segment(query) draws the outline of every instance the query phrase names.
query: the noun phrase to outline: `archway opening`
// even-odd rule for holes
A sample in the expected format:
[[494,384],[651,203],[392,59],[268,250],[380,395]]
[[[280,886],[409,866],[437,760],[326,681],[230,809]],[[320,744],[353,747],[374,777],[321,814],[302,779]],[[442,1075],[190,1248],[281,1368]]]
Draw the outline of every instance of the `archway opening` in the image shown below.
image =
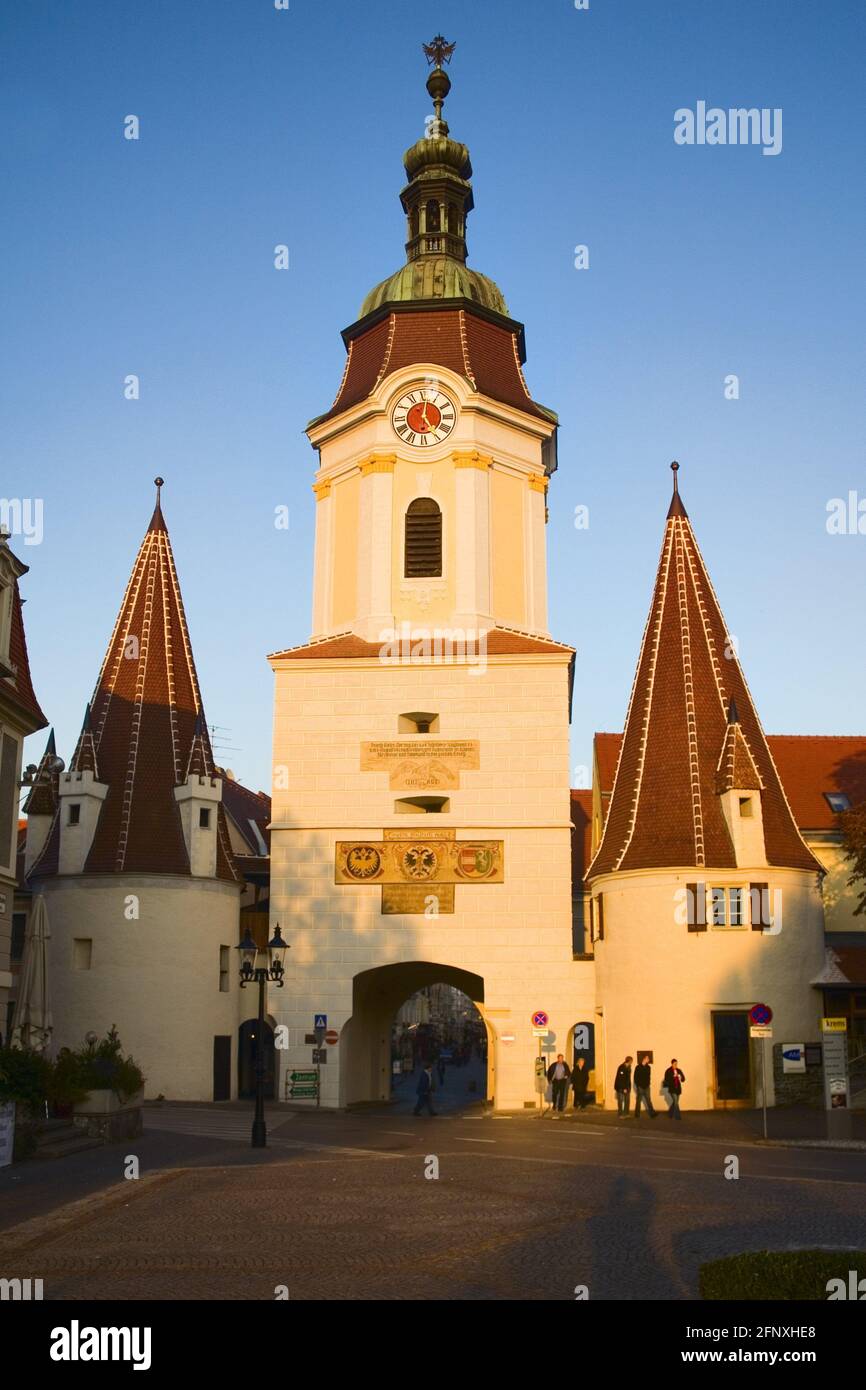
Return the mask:
[[[438,982],[415,991],[397,1010],[391,1028],[391,1097],[401,1109],[450,1110],[488,1100],[488,1036],[484,1019],[472,1000],[456,985]],[[420,1092],[425,1094],[429,1084],[429,1102],[422,1101]],[[428,1070],[429,1081],[422,1080],[422,1073]]]
[[[353,1013],[342,1030],[340,1051],[341,1079],[341,1105],[390,1104],[395,1094],[395,1024],[402,1007],[421,991],[441,987],[437,1002],[444,1011],[438,1035],[447,1049],[445,1020],[450,1024],[455,1046],[469,1047],[473,1065],[471,1075],[463,1061],[453,1063],[455,1077],[462,1073],[464,1103],[492,1101],[495,1093],[495,1050],[492,1030],[484,1015],[484,979],[461,968],[428,961],[406,961],[365,970],[353,978]],[[402,1070],[403,1051],[399,1052],[400,1070],[400,1096],[414,1094],[409,1072]],[[467,1082],[475,1075],[476,1089],[470,1093]],[[434,1045],[427,1029],[426,1051]],[[444,987],[451,987],[454,995],[447,995]],[[401,1047],[405,1030],[400,1027]]]

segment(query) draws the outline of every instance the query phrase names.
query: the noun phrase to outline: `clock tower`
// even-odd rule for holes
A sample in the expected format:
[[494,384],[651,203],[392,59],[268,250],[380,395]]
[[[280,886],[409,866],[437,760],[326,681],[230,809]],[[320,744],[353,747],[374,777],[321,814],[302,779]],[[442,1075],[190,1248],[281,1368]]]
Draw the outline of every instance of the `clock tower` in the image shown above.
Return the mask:
[[398,1009],[419,987],[436,983],[454,984],[475,1002],[488,1028],[488,1097],[498,1109],[536,1105],[534,1013],[544,1011],[563,1052],[576,1024],[593,1020],[593,966],[573,959],[568,725],[574,653],[548,633],[545,529],[549,481],[556,468],[557,416],[532,398],[523,375],[524,333],[494,282],[467,264],[467,220],[473,205],[469,151],[451,137],[443,112],[452,47],[439,37],[425,47],[433,109],[423,135],[404,155],[405,262],[366,295],[357,318],[343,333],[347,356],[336,399],[306,430],[319,460],[313,483],[316,517],[311,640],[269,658],[275,673],[274,786],[271,850],[271,919],[293,944],[285,989],[271,992],[271,1027],[281,1025],[283,1077],[310,1068],[308,1033],[321,1013],[340,1036],[322,1067],[322,1105],[387,1099],[391,1092],[391,1025]]
[[311,422],[307,433],[318,454],[313,635],[319,637],[349,630],[372,642],[404,624],[479,632],[499,626],[547,636],[545,519],[548,481],[556,466],[556,414],[531,399],[522,371],[525,354],[523,325],[511,318],[499,286],[467,265],[467,220],[473,205],[470,156],[465,145],[452,139],[441,109],[451,83],[440,63],[448,48],[433,44],[428,56],[435,64],[426,83],[435,107],[424,135],[403,155],[407,181],[400,197],[406,221],[405,263],[367,294],[357,320],[343,332],[348,357],[336,399],[328,411]]

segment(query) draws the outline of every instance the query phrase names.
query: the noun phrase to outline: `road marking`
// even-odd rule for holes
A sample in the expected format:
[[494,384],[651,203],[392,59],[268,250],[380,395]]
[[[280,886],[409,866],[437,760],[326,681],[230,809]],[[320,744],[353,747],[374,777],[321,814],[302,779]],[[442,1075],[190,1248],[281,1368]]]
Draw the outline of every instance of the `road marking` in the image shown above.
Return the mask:
[[387,1134],[394,1135],[404,1137],[417,1137],[416,1132],[388,1131],[382,1131]]
[[458,1137],[456,1142],[495,1144],[497,1141],[490,1139],[466,1138],[462,1138]]

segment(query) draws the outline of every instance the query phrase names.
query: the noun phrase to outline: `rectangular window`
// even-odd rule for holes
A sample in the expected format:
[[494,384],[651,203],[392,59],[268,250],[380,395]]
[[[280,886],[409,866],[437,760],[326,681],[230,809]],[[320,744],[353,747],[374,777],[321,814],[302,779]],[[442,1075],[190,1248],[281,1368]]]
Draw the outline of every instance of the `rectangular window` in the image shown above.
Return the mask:
[[13,913],[10,955],[12,961],[20,961],[23,957],[26,926],[26,913]]
[[722,887],[713,887],[711,891],[712,907],[712,926],[717,927],[727,925],[726,910],[726,890]]
[[210,808],[200,808],[199,813],[199,828],[206,829],[210,828]]
[[733,927],[743,926],[743,891],[740,887],[730,888],[728,893],[729,903],[729,925]]
[[221,992],[229,992],[230,986],[229,976],[230,966],[230,947],[221,945],[219,949],[219,988]]
[[69,805],[69,811],[68,824],[72,826],[76,826],[80,824],[80,813],[81,807],[79,803],[74,803]]
[[73,969],[85,971],[91,969],[92,957],[92,939],[82,938],[74,938],[73,943]]

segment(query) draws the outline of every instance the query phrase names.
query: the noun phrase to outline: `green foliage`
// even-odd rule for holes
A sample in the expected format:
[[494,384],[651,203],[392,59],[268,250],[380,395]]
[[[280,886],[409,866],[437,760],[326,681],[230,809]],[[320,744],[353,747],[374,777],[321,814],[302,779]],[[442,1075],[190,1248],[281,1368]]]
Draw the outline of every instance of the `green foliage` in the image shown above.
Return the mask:
[[866,801],[839,815],[844,846],[851,860],[851,875],[848,880],[848,885],[859,888],[858,903],[854,910],[854,915],[866,913]]
[[112,1025],[106,1037],[77,1051],[62,1049],[55,1064],[55,1098],[78,1100],[92,1090],[111,1089],[122,1102],[142,1089],[145,1080],[141,1071],[132,1057],[124,1057],[116,1025]]
[[16,1047],[2,1047],[0,1051],[0,1101],[16,1101],[19,1105],[36,1112],[49,1096],[53,1070],[50,1062],[34,1049]]
[[849,1270],[856,1270],[858,1279],[866,1276],[866,1251],[846,1250],[803,1250],[776,1252],[761,1251],[729,1257],[704,1264],[699,1271],[699,1295],[706,1300],[738,1300],[757,1301],[795,1300],[828,1301],[828,1280],[841,1279],[847,1282]]
[[125,1101],[144,1087],[144,1076],[132,1057],[124,1057],[116,1026],[112,1026],[106,1037],[77,1051],[62,1048],[54,1063],[32,1048],[0,1047],[0,1102],[15,1101],[26,1112],[41,1117],[46,1101],[65,1106],[79,1102],[92,1090],[111,1089],[120,1101]]

